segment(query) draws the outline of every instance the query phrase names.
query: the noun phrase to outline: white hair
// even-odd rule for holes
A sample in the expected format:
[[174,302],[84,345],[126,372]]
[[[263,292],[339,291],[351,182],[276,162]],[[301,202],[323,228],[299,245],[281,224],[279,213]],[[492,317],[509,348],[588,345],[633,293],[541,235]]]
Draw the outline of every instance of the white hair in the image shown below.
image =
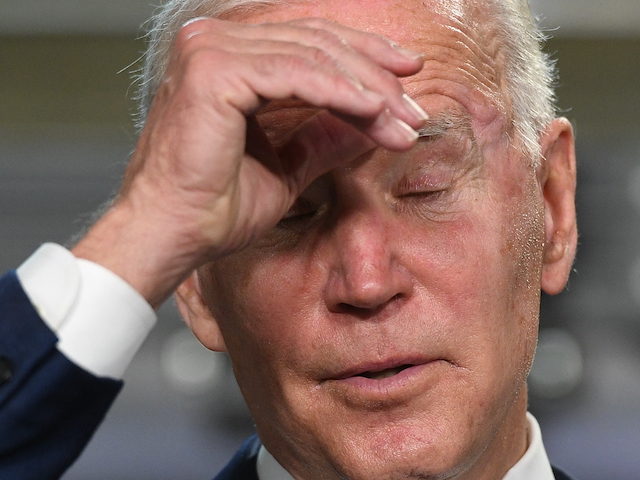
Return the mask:
[[148,21],[147,47],[141,72],[137,77],[138,85],[138,100],[137,125],[140,130],[143,126],[153,98],[163,78],[168,62],[170,49],[173,41],[180,28],[189,20],[201,16],[218,17],[241,8],[252,8],[286,2],[288,0],[167,0]]
[[[522,151],[531,161],[534,166],[541,160],[540,136],[555,117],[555,98],[553,86],[555,79],[555,64],[542,50],[542,44],[546,40],[531,12],[527,0],[487,0],[486,6],[491,7],[493,24],[497,29],[504,57],[503,80],[510,105],[510,120],[515,139],[520,142]],[[268,5],[290,3],[299,0],[168,0],[149,21],[148,47],[144,57],[144,64],[138,77],[139,87],[138,99],[139,103],[137,126],[142,128],[152,100],[164,74],[167,65],[170,47],[176,34],[184,23],[190,19],[203,15],[217,17],[238,9],[250,9]]]
[[546,38],[532,14],[527,0],[494,0],[493,4],[496,14],[495,24],[500,31],[499,35],[503,45],[503,51],[506,57],[503,71],[506,93],[511,103],[510,111],[512,126],[516,137],[522,144],[523,153],[529,157],[535,166],[541,161],[540,136],[556,116],[556,99],[554,89],[556,74],[555,62],[541,49]]

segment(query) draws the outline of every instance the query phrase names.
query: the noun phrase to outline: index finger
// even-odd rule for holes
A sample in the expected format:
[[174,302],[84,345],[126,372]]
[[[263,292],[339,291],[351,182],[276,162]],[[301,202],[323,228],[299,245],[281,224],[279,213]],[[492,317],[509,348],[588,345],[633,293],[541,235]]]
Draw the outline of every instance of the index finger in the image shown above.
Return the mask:
[[394,72],[397,76],[409,76],[419,72],[424,63],[424,55],[419,52],[404,48],[388,38],[381,35],[358,30],[321,18],[304,18],[290,21],[289,24],[328,31],[340,38],[353,49],[373,59],[382,67]]

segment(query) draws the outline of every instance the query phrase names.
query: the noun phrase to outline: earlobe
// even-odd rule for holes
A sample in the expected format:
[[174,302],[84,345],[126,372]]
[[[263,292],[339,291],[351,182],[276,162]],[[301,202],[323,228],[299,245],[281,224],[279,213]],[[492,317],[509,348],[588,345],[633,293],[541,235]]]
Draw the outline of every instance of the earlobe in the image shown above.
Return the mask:
[[214,351],[223,352],[227,351],[225,343],[217,321],[206,304],[203,298],[199,280],[196,272],[193,272],[187,279],[183,281],[176,291],[176,301],[180,314],[187,325],[202,344],[207,348]]
[[565,287],[574,261],[577,242],[577,228],[575,207],[576,169],[574,138],[572,126],[565,118],[559,118],[552,122],[542,137],[542,143],[544,162],[541,184],[545,208],[545,240],[541,286],[547,294],[559,294]]

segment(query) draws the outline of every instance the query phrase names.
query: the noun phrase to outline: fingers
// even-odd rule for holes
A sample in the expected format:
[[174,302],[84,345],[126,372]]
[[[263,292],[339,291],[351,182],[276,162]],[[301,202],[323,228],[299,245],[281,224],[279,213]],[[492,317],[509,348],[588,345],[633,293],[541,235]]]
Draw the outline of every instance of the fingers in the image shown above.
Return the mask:
[[401,77],[407,76],[417,73],[422,67],[424,59],[422,54],[402,48],[394,42],[383,36],[357,30],[320,18],[308,18],[291,21],[290,24],[331,32],[352,48],[362,54],[374,59],[382,67]]
[[182,33],[187,37],[206,32],[223,34],[231,37],[258,40],[271,39],[324,47],[350,48],[373,59],[383,68],[391,71],[401,77],[415,74],[421,69],[423,62],[423,57],[420,53],[404,49],[385,37],[357,30],[320,18],[297,19],[286,23],[275,24],[271,23],[257,24],[247,24],[225,21],[212,18],[200,17],[186,23]]
[[278,155],[286,169],[287,176],[290,180],[289,189],[291,193],[291,198],[296,198],[318,177],[342,164],[346,163],[359,157],[375,147],[375,143],[363,134],[359,134],[354,127],[350,129],[344,121],[327,112],[321,112],[302,123],[287,141],[278,150]]
[[[378,145],[393,150],[405,150],[414,145],[425,115],[406,98],[398,77],[414,74],[422,68],[422,59],[397,48],[387,40],[321,20],[298,20],[284,24],[251,25],[199,18],[184,26],[174,41],[165,75],[159,86],[136,149],[118,204],[128,206],[143,232],[151,231],[166,240],[161,252],[147,256],[152,259],[167,255],[168,264],[149,271],[175,271],[177,278],[201,263],[241,248],[276,224],[302,190],[319,175],[357,158]],[[253,117],[260,107],[273,100],[289,100],[310,108],[313,117],[299,125],[290,111],[278,116],[293,123],[280,127],[275,120],[269,125],[284,131],[282,151],[276,151],[265,133],[269,131]],[[287,102],[274,102],[274,120]]]
[[412,145],[416,137],[413,129],[421,127],[427,117],[425,113],[406,95],[398,79],[398,75],[409,75],[421,69],[422,61],[417,54],[410,54],[397,48],[389,41],[375,35],[359,32],[322,20],[299,20],[285,24],[248,25],[203,18],[184,27],[178,39],[181,56],[191,58],[196,53],[218,78],[213,81],[218,92],[245,113],[253,113],[263,99],[280,99],[296,97],[315,106],[329,109],[346,119],[354,119],[353,123],[382,145],[392,149],[405,149]]
[[[384,106],[384,100],[375,92],[355,84],[338,70],[317,62],[311,62],[303,58],[277,55],[259,57],[252,62],[245,62],[240,58],[232,60],[239,63],[234,68],[234,75],[221,85],[222,78],[218,79],[219,84],[237,108],[246,110],[257,107],[253,97],[253,103],[243,104],[241,99],[250,99],[250,92],[256,92],[261,97],[273,99],[285,99],[294,97],[317,107],[328,109],[349,121],[386,148],[397,150],[402,150],[411,146],[418,136],[414,129]],[[245,88],[246,95],[231,93]]]
[[[407,57],[393,48],[389,42],[377,36],[365,34],[365,39],[360,39],[359,43],[364,45],[363,50],[367,50],[372,55],[378,51],[382,52],[379,59],[373,60],[371,56],[363,55],[339,37],[328,31],[286,26],[283,28],[274,24],[254,26],[249,30],[249,35],[254,37],[259,33],[271,33],[271,40],[262,40],[258,41],[237,37],[224,49],[230,52],[241,53],[249,51],[253,54],[267,55],[277,53],[303,57],[333,69],[334,73],[347,76],[358,86],[380,95],[392,114],[414,128],[420,128],[429,116],[405,94],[396,74],[407,72],[415,73],[414,69],[421,64],[415,58],[410,62],[406,61]],[[314,44],[310,45],[300,42],[313,40]],[[238,30],[238,26],[234,25],[231,29]]]

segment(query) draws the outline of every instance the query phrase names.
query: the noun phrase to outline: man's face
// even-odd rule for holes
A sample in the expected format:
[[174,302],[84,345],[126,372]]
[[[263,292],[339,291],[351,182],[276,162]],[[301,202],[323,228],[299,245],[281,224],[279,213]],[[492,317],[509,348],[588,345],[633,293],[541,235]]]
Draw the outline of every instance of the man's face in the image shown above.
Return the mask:
[[[424,71],[403,81],[407,91],[431,116],[424,135],[413,150],[400,154],[375,148],[348,166],[329,173],[313,184],[285,220],[255,244],[208,267],[202,276],[206,300],[220,326],[241,387],[254,416],[262,440],[273,455],[295,475],[312,478],[444,478],[466,471],[470,478],[483,479],[498,456],[509,456],[512,465],[524,448],[525,383],[536,341],[544,229],[544,207],[536,173],[511,144],[496,58],[496,43],[464,17],[439,16],[421,2],[406,0],[397,2],[329,0],[262,10],[240,20],[255,22],[278,21],[301,17],[324,17],[353,27],[379,33],[426,55]],[[274,141],[286,135],[309,112],[290,104],[273,105],[258,119]]]

